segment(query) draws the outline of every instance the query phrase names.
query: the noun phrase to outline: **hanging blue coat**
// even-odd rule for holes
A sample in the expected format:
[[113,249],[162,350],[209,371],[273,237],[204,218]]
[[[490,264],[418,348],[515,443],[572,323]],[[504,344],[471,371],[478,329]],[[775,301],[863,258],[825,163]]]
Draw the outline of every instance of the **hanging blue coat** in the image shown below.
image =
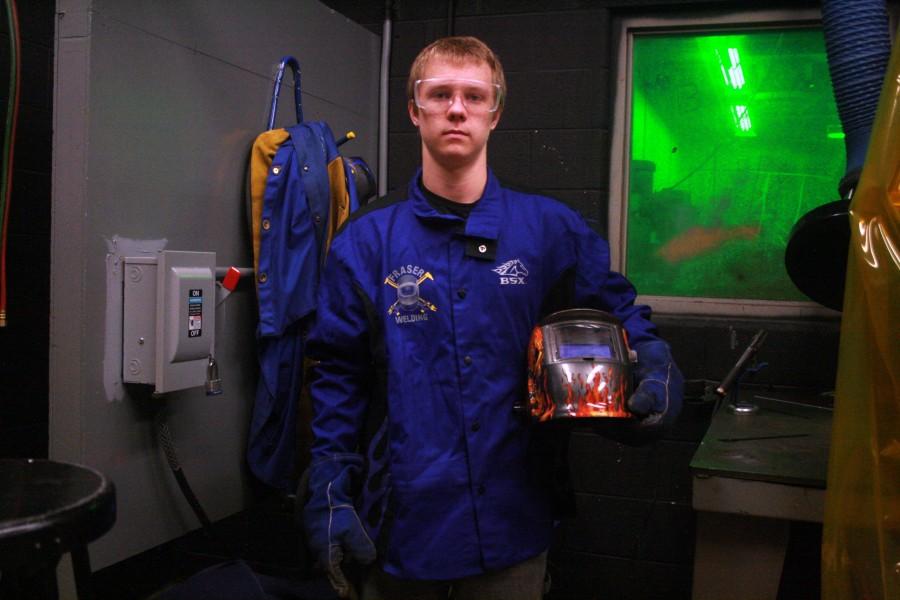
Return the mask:
[[247,459],[253,474],[268,485],[291,492],[296,488],[297,407],[303,382],[303,350],[305,334],[315,309],[320,267],[331,235],[344,216],[358,206],[355,187],[348,180],[329,125],[319,122],[309,122],[262,134],[255,143],[251,163],[251,179],[255,168],[258,174],[251,184],[252,194],[255,183],[256,209],[253,215],[254,250],[259,311],[257,338],[260,373],[248,440]]

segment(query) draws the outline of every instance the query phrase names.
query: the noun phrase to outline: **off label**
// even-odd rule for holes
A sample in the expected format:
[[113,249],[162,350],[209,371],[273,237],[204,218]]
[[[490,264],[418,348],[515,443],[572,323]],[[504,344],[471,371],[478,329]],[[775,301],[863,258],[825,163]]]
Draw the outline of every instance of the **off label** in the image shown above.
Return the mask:
[[200,337],[202,334],[202,308],[203,304],[202,289],[190,289],[188,301],[188,337]]

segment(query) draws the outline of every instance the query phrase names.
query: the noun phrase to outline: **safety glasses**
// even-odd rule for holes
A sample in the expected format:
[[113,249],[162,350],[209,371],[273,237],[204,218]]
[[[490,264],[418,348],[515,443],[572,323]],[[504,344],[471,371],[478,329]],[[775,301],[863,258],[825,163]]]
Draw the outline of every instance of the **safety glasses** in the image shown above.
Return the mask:
[[458,97],[469,113],[475,115],[491,113],[498,109],[500,101],[500,84],[477,80],[449,78],[428,78],[414,81],[414,100],[418,108],[430,113],[446,112]]

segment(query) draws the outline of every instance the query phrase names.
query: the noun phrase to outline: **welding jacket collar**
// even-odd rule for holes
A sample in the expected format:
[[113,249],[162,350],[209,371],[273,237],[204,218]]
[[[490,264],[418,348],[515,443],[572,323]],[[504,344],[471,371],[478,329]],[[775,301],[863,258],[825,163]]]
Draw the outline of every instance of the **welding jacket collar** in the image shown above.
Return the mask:
[[[501,198],[501,186],[492,171],[488,168],[487,181],[483,192],[465,223],[464,233],[466,237],[497,241],[500,229],[502,205]],[[444,226],[461,223],[463,219],[459,216],[440,212],[429,202],[423,188],[422,179],[422,172],[421,167],[408,184],[408,197],[412,204],[412,212],[423,221],[436,226]]]

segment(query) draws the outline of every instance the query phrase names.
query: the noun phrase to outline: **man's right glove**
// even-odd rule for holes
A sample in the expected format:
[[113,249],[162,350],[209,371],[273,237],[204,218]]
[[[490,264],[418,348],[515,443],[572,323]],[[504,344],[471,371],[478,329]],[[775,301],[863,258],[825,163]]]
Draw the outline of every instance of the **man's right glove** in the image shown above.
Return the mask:
[[659,340],[646,342],[636,346],[637,360],[634,371],[637,387],[627,402],[627,409],[639,419],[636,433],[643,437],[651,437],[662,433],[665,429],[673,424],[681,410],[683,395],[683,376],[672,358],[668,344]]
[[364,565],[372,563],[376,557],[376,550],[357,513],[353,503],[354,491],[363,471],[363,458],[359,454],[335,454],[315,461],[309,468],[309,498],[303,510],[303,521],[310,547],[322,567],[326,570],[329,580],[340,597],[353,598],[356,592],[341,567],[342,561],[346,558]]

